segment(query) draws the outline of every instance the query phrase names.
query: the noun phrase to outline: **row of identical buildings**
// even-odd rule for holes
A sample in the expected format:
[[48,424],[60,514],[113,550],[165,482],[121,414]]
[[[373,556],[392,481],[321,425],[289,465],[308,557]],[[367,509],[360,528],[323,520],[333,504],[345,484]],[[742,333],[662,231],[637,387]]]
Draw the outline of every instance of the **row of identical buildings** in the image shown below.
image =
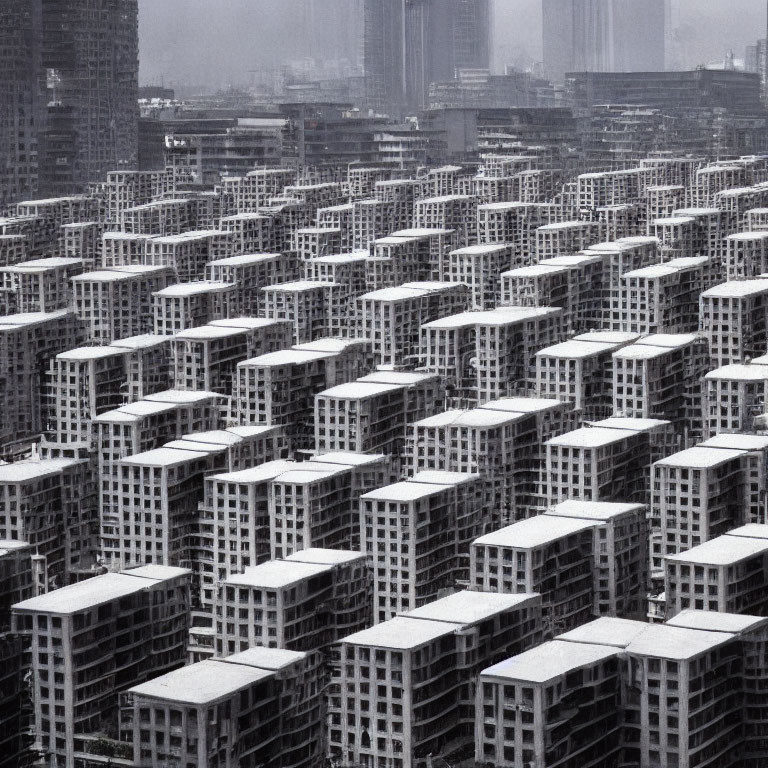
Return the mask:
[[203,191],[191,191],[176,170],[114,172],[84,195],[25,201],[1,221],[0,358],[4,404],[0,429],[0,565],[2,569],[3,759],[8,766],[319,766],[426,768],[437,760],[468,766],[759,766],[766,758],[765,656],[768,567],[768,158],[643,157],[629,170],[587,173],[563,184],[547,148],[520,144],[471,164],[408,172],[351,165],[343,182],[309,181],[290,169],[258,168]]

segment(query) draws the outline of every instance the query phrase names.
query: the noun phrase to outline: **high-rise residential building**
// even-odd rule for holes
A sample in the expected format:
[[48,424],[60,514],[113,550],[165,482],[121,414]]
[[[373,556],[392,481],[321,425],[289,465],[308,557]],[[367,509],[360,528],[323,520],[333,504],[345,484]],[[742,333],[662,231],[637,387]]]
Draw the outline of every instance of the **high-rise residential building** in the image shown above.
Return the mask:
[[458,69],[490,69],[491,8],[488,0],[366,0],[364,20],[364,60],[367,98],[372,106],[399,110],[426,107],[430,82],[455,79]]
[[207,659],[138,684],[121,696],[120,726],[121,738],[137,757],[135,764],[157,768],[171,764],[205,766],[270,766],[276,768],[312,768],[322,763],[323,726],[323,703],[317,679],[317,667],[312,654],[265,648],[252,648],[227,658]]
[[45,86],[42,64],[42,17],[40,0],[4,0],[0,5],[0,52],[3,68],[0,84],[0,191],[0,209],[18,201],[33,197],[38,189],[40,127],[43,123],[45,108],[44,90]]
[[221,656],[257,646],[307,652],[322,651],[327,654],[333,645],[349,634],[367,628],[372,622],[371,577],[365,554],[360,552],[308,548],[298,551],[283,560],[272,560],[230,575],[218,585],[216,601],[216,655]]
[[664,557],[666,614],[670,618],[688,608],[700,610],[739,614],[765,615],[768,608],[768,526],[751,524],[737,528],[676,555]]
[[48,107],[41,157],[41,188],[49,194],[67,194],[80,191],[87,183],[104,179],[109,171],[135,168],[138,162],[138,0],[110,0],[95,11],[90,0],[42,0],[42,63],[48,72]]
[[36,748],[47,754],[50,766],[75,766],[75,753],[87,751],[83,737],[117,731],[118,694],[131,686],[183,664],[189,617],[189,571],[179,568],[146,566],[134,570],[100,576],[15,604],[12,609],[15,629],[24,639],[31,668],[31,692],[34,711],[33,728]]
[[344,638],[339,649],[340,664],[330,692],[328,739],[331,758],[342,764],[369,766],[386,765],[395,768],[426,768],[434,759],[464,751],[472,744],[476,682],[479,672],[488,664],[503,659],[506,647],[519,652],[534,647],[541,637],[541,603],[538,594],[504,595],[475,592],[458,592]]
[[469,572],[468,544],[486,528],[490,520],[490,511],[484,505],[483,483],[480,476],[466,473],[435,471],[423,471],[404,481],[370,491],[360,497],[361,549],[372,559],[374,580],[374,623],[386,621],[402,611],[420,607],[456,587],[457,581],[467,580]]
[[543,23],[544,68],[553,79],[560,82],[569,72],[629,72],[636,71],[659,72],[665,69],[665,38],[666,8],[664,0],[651,0],[640,5],[630,0],[543,0]]

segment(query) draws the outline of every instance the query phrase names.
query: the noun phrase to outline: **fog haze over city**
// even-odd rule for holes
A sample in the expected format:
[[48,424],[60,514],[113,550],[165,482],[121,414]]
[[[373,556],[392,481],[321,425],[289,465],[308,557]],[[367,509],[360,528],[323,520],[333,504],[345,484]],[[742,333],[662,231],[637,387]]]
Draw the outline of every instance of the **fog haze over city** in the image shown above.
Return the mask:
[[[338,34],[348,34],[352,16],[343,6],[352,9],[360,0],[343,0],[340,17],[324,18],[322,0],[228,0],[140,0],[141,83],[148,84],[194,85],[213,88],[249,84],[252,70],[277,67],[286,61],[310,56],[318,59],[349,58],[351,62],[360,56],[360,50],[341,51]],[[672,49],[669,62],[677,68],[687,68],[722,60],[731,49],[737,58],[743,57],[745,47],[765,31],[765,3],[761,0],[672,0]],[[519,67],[530,67],[541,59],[541,0],[495,0],[494,63],[498,70],[509,62]]]

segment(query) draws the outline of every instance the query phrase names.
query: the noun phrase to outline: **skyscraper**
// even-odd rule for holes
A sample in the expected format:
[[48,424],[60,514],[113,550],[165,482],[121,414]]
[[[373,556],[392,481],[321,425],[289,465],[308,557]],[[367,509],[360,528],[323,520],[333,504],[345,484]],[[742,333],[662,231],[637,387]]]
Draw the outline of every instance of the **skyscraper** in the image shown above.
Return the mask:
[[543,33],[544,67],[550,77],[561,81],[567,72],[648,71],[663,71],[665,63],[665,38],[666,12],[664,0],[649,0],[639,3],[634,0],[543,0]]
[[80,191],[87,182],[103,178],[109,170],[135,167],[138,157],[138,0],[42,0],[42,19],[43,65],[47,70],[48,100],[47,121],[40,163],[40,187],[47,194],[67,194]]
[[19,199],[33,197],[37,191],[38,163],[37,132],[43,108],[44,83],[41,59],[41,13],[40,0],[0,0],[0,208]]
[[418,109],[426,105],[430,83],[454,78],[458,70],[464,68],[490,68],[490,0],[365,0],[364,54],[366,86],[369,103],[375,108]]

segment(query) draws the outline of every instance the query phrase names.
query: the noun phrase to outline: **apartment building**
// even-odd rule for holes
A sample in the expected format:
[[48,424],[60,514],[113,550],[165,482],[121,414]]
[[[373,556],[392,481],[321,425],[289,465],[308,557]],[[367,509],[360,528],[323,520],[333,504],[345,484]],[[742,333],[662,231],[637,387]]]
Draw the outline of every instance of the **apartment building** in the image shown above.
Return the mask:
[[457,234],[453,230],[434,227],[428,228],[411,228],[397,231],[372,243],[371,247],[372,257],[368,260],[366,280],[369,287],[375,290],[387,287],[395,287],[411,281],[439,281],[442,265],[446,262],[449,252],[457,247]]
[[330,690],[328,738],[330,755],[334,761],[363,766],[389,765],[395,768],[426,768],[436,757],[448,761],[465,752],[472,743],[477,675],[484,666],[502,658],[509,648],[522,651],[535,645],[540,639],[540,598],[536,595],[500,595],[460,592],[346,637],[339,646],[340,666]]
[[736,280],[753,279],[768,273],[768,232],[758,231],[754,232],[743,232],[730,235],[726,238],[726,251],[724,257],[724,276],[727,281]]
[[370,570],[364,554],[350,551],[309,548],[294,553],[283,560],[271,560],[230,575],[219,584],[216,600],[216,655],[226,655],[233,649],[242,651],[257,646],[307,652],[320,651],[327,655],[332,646],[348,635],[364,629],[371,625],[372,611]]
[[694,249],[696,220],[693,216],[676,213],[671,216],[657,219],[652,222],[651,233],[660,242],[660,253],[662,262],[680,258],[691,258],[697,255]]
[[0,269],[3,290],[10,294],[9,311],[5,314],[47,312],[68,308],[72,295],[69,279],[83,272],[83,261],[78,258],[70,258],[59,256],[25,261]]
[[619,649],[613,645],[584,642],[566,642],[556,638],[482,670],[477,685],[475,744],[475,758],[479,763],[506,768],[545,768],[556,765],[565,765],[569,759],[577,759],[580,768],[596,768],[607,763],[617,763],[621,755],[622,733],[620,668]]
[[453,230],[457,239],[457,248],[466,247],[475,242],[477,235],[477,199],[469,195],[453,194],[449,194],[416,200],[414,207],[414,229],[434,229]]
[[146,264],[146,256],[149,240],[154,239],[152,235],[137,235],[120,232],[110,232],[103,233],[101,240],[101,246],[99,258],[92,269],[142,265]]
[[670,421],[689,443],[702,434],[701,394],[702,378],[710,367],[707,341],[694,334],[654,334],[645,337],[613,354],[614,396],[614,413],[627,417],[664,419]]
[[230,252],[219,255],[223,257],[241,254],[260,253],[270,253],[275,251],[275,225],[272,218],[258,213],[247,212],[221,217],[218,228],[228,233],[227,240]]
[[657,579],[663,576],[663,557],[678,554],[718,536],[743,523],[744,519],[745,495],[744,450],[696,446],[655,462],[652,469],[653,488],[650,507],[650,544],[652,577]]
[[609,426],[602,421],[552,438],[545,444],[546,466],[544,474],[544,493],[551,504],[571,499],[585,501],[626,501],[647,503],[648,475],[653,456],[653,442],[672,430],[669,422],[659,420],[626,418],[609,420]]
[[735,432],[752,432],[762,423],[766,408],[766,389],[768,385],[768,366],[759,364],[730,364],[719,368],[706,374],[702,383],[702,415],[704,422],[705,436],[710,437],[720,433]]
[[602,766],[607,756],[614,763],[644,767],[681,765],[759,765],[763,719],[757,709],[763,695],[753,691],[756,660],[764,646],[765,618],[685,610],[666,624],[650,626],[641,622],[601,618],[482,672],[479,680],[476,726],[476,759],[511,768],[564,764],[576,755],[581,766]]
[[628,272],[622,276],[618,310],[613,310],[611,326],[613,330],[643,334],[666,333],[671,334],[697,332],[699,325],[699,296],[711,283],[711,262],[708,256],[672,259],[663,263]]
[[358,297],[368,289],[366,280],[368,256],[367,252],[358,251],[351,253],[335,254],[313,258],[302,262],[305,280],[332,283],[336,286],[328,295],[328,315],[326,335],[341,337],[350,335],[350,316],[354,316]]
[[304,653],[264,648],[251,648],[244,652],[224,658],[203,660],[132,687],[121,697],[120,727],[122,740],[131,745],[136,765],[153,767],[176,762],[185,765],[216,765],[226,768],[267,765],[277,768],[311,768],[321,761],[323,708],[317,682],[317,670],[312,656]]
[[482,478],[478,475],[440,471],[423,471],[407,480],[372,490],[360,497],[361,549],[373,562],[374,623],[385,622],[399,612],[419,607],[454,589],[468,578],[469,568],[468,548],[470,543],[482,532],[490,521],[490,511],[485,508]]
[[370,356],[367,342],[351,340],[322,339],[311,343],[262,355],[239,363],[232,390],[232,419],[242,425],[266,424],[284,426],[291,450],[313,450],[315,396],[327,388],[355,379],[371,369]]
[[282,559],[300,550],[309,548],[346,549],[357,549],[360,545],[359,499],[361,495],[390,482],[394,474],[391,459],[383,455],[367,455],[344,452],[335,452],[313,457],[273,479],[269,486],[270,548],[270,559]]
[[44,371],[50,358],[81,343],[83,338],[80,322],[76,315],[61,310],[56,312],[13,315],[4,316],[0,325],[0,370],[4,373],[0,380],[0,396],[4,405],[0,412],[0,442],[6,455],[11,455],[15,452],[25,453],[27,446],[38,438],[42,430],[42,408],[41,397]]
[[601,255],[604,265],[604,271],[605,289],[610,292],[611,304],[612,311],[617,308],[619,291],[621,286],[621,279],[626,272],[639,269],[656,264],[661,261],[660,241],[654,236],[637,236],[623,237],[616,241],[600,243],[590,246],[585,253]]
[[511,246],[496,244],[485,244],[469,246],[451,251],[447,259],[441,266],[440,279],[469,286],[470,292],[470,308],[476,310],[491,310],[501,302],[501,274],[511,266],[512,250]]
[[768,609],[766,594],[768,578],[768,526],[751,524],[730,530],[724,535],[713,538],[676,555],[664,557],[666,614],[670,618],[687,609],[737,614],[765,615]]
[[403,456],[407,429],[409,424],[439,411],[444,403],[444,390],[439,378],[434,374],[390,371],[378,371],[355,381],[338,385],[316,394],[314,407],[315,447],[320,453],[337,450],[364,453],[383,453],[395,457]]
[[236,284],[203,282],[174,283],[152,294],[152,303],[154,323],[154,334],[172,336],[184,330],[204,325],[213,321],[233,317],[237,303],[238,288]]
[[358,296],[355,324],[360,335],[370,341],[376,364],[398,367],[412,366],[418,362],[421,325],[466,310],[469,303],[469,290],[467,286],[446,282],[412,282],[398,287],[381,289]]
[[[510,594],[525,592],[541,593],[545,637],[578,626],[594,615],[599,606],[606,609],[606,615],[610,615],[611,608],[610,593],[618,594],[616,580],[604,590],[598,589],[598,571],[604,580],[610,580],[610,563],[598,569],[596,548],[601,530],[607,531],[605,520],[595,519],[602,512],[638,516],[638,510],[612,505],[613,509],[592,505],[590,518],[585,515],[586,505],[580,509],[569,508],[586,516],[558,515],[556,507],[552,514],[539,515],[486,534],[473,541],[470,548],[470,588],[474,590]],[[632,591],[635,599],[642,588],[639,578]],[[616,553],[605,554],[609,562]],[[622,580],[630,576],[622,573]],[[598,601],[600,591],[605,594]]]
[[654,220],[671,217],[675,210],[682,208],[685,202],[685,185],[652,185],[646,187],[643,194],[645,207],[645,219],[649,230]]
[[536,392],[539,397],[571,402],[576,410],[581,410],[583,421],[594,421],[609,417],[614,412],[613,405],[614,382],[613,375],[613,354],[640,339],[636,333],[617,333],[615,340],[601,341],[600,332],[583,334],[575,339],[545,348],[536,353]]
[[491,512],[493,524],[503,524],[527,517],[539,510],[539,498],[543,457],[543,442],[553,435],[567,431],[577,424],[578,415],[572,411],[570,403],[554,400],[532,398],[492,401],[469,411],[451,410],[413,422],[410,427],[407,451],[412,471],[437,470],[472,473],[482,475],[486,489],[486,505]]
[[213,282],[237,284],[235,316],[254,316],[258,315],[260,288],[287,281],[294,277],[288,258],[281,253],[245,254],[209,261],[205,270],[205,280]]
[[536,256],[535,260],[539,261],[564,255],[572,255],[587,249],[591,246],[601,242],[603,236],[602,227],[599,222],[585,221],[560,221],[540,226],[536,231],[535,252]]
[[423,324],[421,338],[421,356],[423,369],[442,376],[449,390],[449,395],[459,404],[473,405],[506,396],[521,394],[535,369],[535,353],[543,347],[549,346],[561,340],[563,318],[561,309],[547,308],[501,307],[491,311],[462,313]]
[[479,244],[506,243],[514,245],[513,265],[522,266],[532,263],[535,259],[536,233],[539,227],[550,223],[554,219],[553,212],[549,206],[540,204],[513,201],[482,204],[478,205],[478,240]]
[[124,266],[82,274],[72,278],[75,312],[85,326],[86,341],[96,344],[109,344],[117,339],[151,333],[153,329],[153,308],[152,295],[173,283],[173,273],[168,267],[137,266]]
[[197,207],[193,198],[165,198],[126,208],[122,211],[119,224],[122,231],[131,234],[137,234],[154,235],[165,238],[196,230],[198,226],[197,217]]
[[117,732],[118,694],[131,686],[183,665],[189,606],[189,570],[151,565],[125,572],[100,576],[16,604],[13,608],[14,629],[24,638],[27,661],[35,660],[31,667],[31,687],[35,748],[47,754],[50,765],[71,766],[76,764],[75,754],[86,752],[84,737],[106,731]]
[[230,320],[221,320],[216,324],[203,325],[178,332],[171,338],[172,364],[171,382],[174,389],[211,391],[228,396],[232,393],[234,379],[240,363],[255,355],[269,354],[290,346],[292,335],[292,328],[289,322],[258,318],[238,318]]
[[97,518],[97,502],[94,482],[88,462],[69,459],[45,459],[0,465],[0,539],[28,542],[42,559],[39,563],[41,569],[39,587],[41,591],[58,588],[81,577],[93,575],[96,551],[94,535]]
[[212,259],[212,240],[222,236],[218,230],[203,230],[199,231],[189,231],[164,237],[160,236],[147,240],[144,264],[169,267],[173,270],[177,283],[192,283],[204,280],[207,265]]
[[92,420],[99,414],[117,408],[125,402],[127,379],[126,363],[127,351],[115,346],[82,347],[60,353],[51,361],[46,381],[46,401],[44,411],[44,450],[66,457],[75,458],[87,458],[88,452],[93,446]]
[[726,365],[744,363],[764,354],[768,344],[768,279],[753,279],[727,282],[710,288],[700,295],[700,321],[699,330],[707,339],[710,349],[711,364],[718,368]]
[[294,344],[311,342],[328,334],[334,303],[334,298],[339,286],[332,282],[306,280],[267,286],[261,289],[262,301],[261,316],[277,320],[290,320],[294,327]]

